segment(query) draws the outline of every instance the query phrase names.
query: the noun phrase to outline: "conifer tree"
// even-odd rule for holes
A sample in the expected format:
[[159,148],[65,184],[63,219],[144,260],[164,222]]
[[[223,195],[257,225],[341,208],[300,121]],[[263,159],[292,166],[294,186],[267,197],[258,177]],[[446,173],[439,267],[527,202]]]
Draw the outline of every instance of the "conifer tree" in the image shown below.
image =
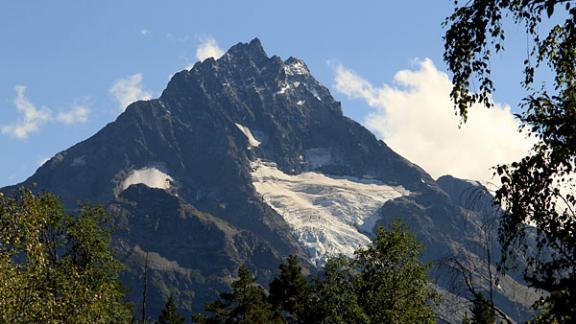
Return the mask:
[[158,324],[184,324],[184,319],[178,312],[176,305],[172,296],[170,296],[165,305],[159,317]]
[[205,323],[209,324],[216,323],[281,323],[281,320],[273,310],[271,305],[267,301],[265,290],[257,284],[249,269],[243,264],[238,271],[238,279],[232,283],[232,293],[221,293],[220,299],[205,306],[206,311],[212,314],[208,316],[202,315],[197,315],[193,317],[193,321],[197,323]]
[[296,256],[290,254],[285,263],[280,265],[280,272],[279,277],[273,280],[269,286],[269,295],[268,299],[273,306],[281,313],[284,320],[289,323],[301,323],[306,322],[307,307],[310,299],[310,289],[307,281],[302,272],[302,269]]
[[494,309],[485,298],[482,293],[477,293],[473,302],[472,308],[471,310],[472,314],[471,323],[474,324],[491,324],[495,323],[496,319]]

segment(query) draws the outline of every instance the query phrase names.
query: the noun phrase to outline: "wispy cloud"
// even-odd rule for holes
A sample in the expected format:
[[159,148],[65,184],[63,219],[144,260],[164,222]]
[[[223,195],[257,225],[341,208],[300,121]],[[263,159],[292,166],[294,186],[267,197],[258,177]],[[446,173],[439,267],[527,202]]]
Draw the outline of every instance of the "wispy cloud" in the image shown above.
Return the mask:
[[16,98],[14,98],[14,104],[22,116],[19,120],[11,124],[0,126],[0,133],[20,139],[26,138],[31,134],[40,131],[41,126],[47,123],[62,123],[68,125],[80,123],[85,123],[88,119],[88,115],[90,111],[86,106],[74,104],[68,111],[60,111],[54,118],[54,113],[49,108],[45,107],[39,108],[26,97],[26,86],[19,85],[14,88],[16,91]]
[[210,57],[217,59],[222,56],[224,52],[219,46],[214,38],[210,37],[206,37],[201,39],[198,46],[196,50],[196,56],[197,60],[202,61]]
[[27,138],[31,133],[39,131],[41,125],[47,123],[51,118],[51,111],[45,107],[38,109],[26,96],[26,86],[19,85],[15,87],[17,95],[13,102],[19,112],[23,115],[20,120],[12,124],[1,127],[2,134],[3,133],[20,139]]
[[150,31],[148,29],[144,28],[140,30],[140,34],[145,37],[147,37],[150,33]]
[[449,96],[452,84],[447,74],[438,70],[429,58],[417,62],[418,69],[399,71],[394,77],[394,84],[376,87],[353,71],[341,65],[336,68],[335,88],[350,98],[362,99],[374,110],[364,119],[364,124],[382,138],[393,149],[406,158],[421,166],[435,177],[448,174],[464,178],[486,181],[492,180],[493,165],[515,161],[522,157],[529,151],[533,141],[518,131],[518,122],[511,112],[509,106],[497,103],[489,110],[477,104],[470,109],[468,122],[459,128],[459,120],[453,111],[453,105]]
[[139,100],[147,100],[151,99],[152,95],[151,91],[144,90],[142,84],[143,76],[141,73],[137,73],[122,79],[117,80],[112,86],[109,90],[110,94],[118,101],[120,110],[124,111],[129,104]]
[[69,111],[59,112],[54,119],[53,113],[49,108],[45,107],[39,108],[29,100],[26,94],[26,87],[22,85],[15,86],[16,96],[13,102],[22,116],[19,120],[11,124],[0,126],[0,133],[20,139],[25,139],[31,134],[39,131],[42,125],[51,122],[57,122],[69,125],[77,123],[83,123],[87,121],[89,110],[87,107],[79,105],[73,105]]
[[84,123],[88,120],[89,110],[86,106],[76,104],[71,107],[70,111],[59,112],[56,118],[58,121],[65,124],[70,125],[78,123]]

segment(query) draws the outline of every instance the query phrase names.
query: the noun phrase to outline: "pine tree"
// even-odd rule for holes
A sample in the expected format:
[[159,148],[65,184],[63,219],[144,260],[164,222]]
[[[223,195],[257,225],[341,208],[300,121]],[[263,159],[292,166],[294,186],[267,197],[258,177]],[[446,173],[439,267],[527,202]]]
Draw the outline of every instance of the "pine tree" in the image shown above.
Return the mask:
[[193,316],[193,322],[210,324],[215,323],[281,323],[281,320],[273,310],[271,305],[267,301],[265,290],[257,284],[249,269],[243,264],[238,271],[238,279],[232,283],[232,293],[221,293],[220,299],[205,306],[206,311],[212,314],[210,316],[200,315]]
[[172,296],[170,296],[165,305],[163,310],[162,310],[158,320],[158,324],[184,324],[184,319],[178,312],[176,305]]
[[427,267],[418,260],[422,247],[401,223],[394,223],[391,230],[378,229],[375,240],[367,248],[358,250],[354,258],[350,259],[344,256],[337,256],[328,259],[322,272],[312,282],[308,284],[296,257],[291,255],[280,267],[280,275],[270,285],[270,296],[266,299],[266,293],[256,282],[249,270],[244,266],[240,267],[237,280],[232,283],[232,292],[220,294],[220,299],[206,305],[205,309],[210,315],[196,315],[192,321],[205,324],[220,323],[397,323],[436,323],[436,318],[431,305],[436,301],[437,295],[427,281]]
[[280,272],[279,277],[274,279],[269,286],[269,295],[268,299],[275,309],[279,311],[286,322],[291,323],[301,323],[306,322],[307,307],[310,299],[310,289],[307,281],[302,272],[302,268],[300,265],[296,256],[291,255],[287,258],[286,263],[280,265]]
[[476,324],[491,324],[495,323],[496,319],[495,313],[493,308],[489,303],[484,297],[483,293],[477,293],[473,302],[472,308],[471,310],[472,314],[471,323]]
[[468,316],[468,313],[466,313],[463,318],[462,320],[462,324],[471,324],[471,322]]

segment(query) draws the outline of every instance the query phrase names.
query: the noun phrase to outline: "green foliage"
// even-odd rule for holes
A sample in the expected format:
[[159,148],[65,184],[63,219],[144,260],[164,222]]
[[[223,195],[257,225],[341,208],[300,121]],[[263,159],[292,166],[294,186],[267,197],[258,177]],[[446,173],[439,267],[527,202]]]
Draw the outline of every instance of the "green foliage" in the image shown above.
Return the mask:
[[356,286],[358,273],[353,267],[353,260],[343,256],[336,256],[329,259],[323,268],[323,272],[312,284],[314,294],[311,306],[311,313],[312,323],[336,323],[340,324],[349,323],[370,323],[369,318],[359,303]]
[[462,324],[471,324],[471,320],[469,318],[467,312],[462,320]]
[[473,301],[471,312],[472,312],[472,316],[471,323],[474,324],[492,324],[496,322],[496,317],[494,309],[484,297],[482,293],[478,293],[475,297]]
[[290,323],[302,323],[307,322],[307,308],[310,302],[311,294],[309,286],[296,256],[291,255],[287,258],[286,263],[280,265],[280,275],[271,282],[269,286],[269,295],[268,300],[272,305],[282,316],[285,322]]
[[[511,17],[514,23],[523,26],[530,44],[525,58],[522,84],[527,93],[522,105],[523,110],[518,116],[522,127],[537,139],[531,153],[522,159],[509,165],[497,166],[497,172],[501,178],[502,185],[496,194],[497,200],[506,211],[500,227],[500,239],[503,249],[503,271],[510,257],[519,252],[528,265],[525,270],[525,278],[531,286],[546,290],[551,293],[534,304],[546,313],[542,317],[549,321],[567,322],[576,321],[576,304],[572,302],[576,297],[576,235],[576,180],[573,172],[576,162],[576,10],[573,6],[574,1],[558,0],[475,0],[459,5],[457,0],[455,12],[446,20],[445,51],[444,58],[453,74],[453,89],[451,95],[458,113],[466,120],[468,108],[478,102],[490,105],[490,96],[495,88],[490,78],[490,63],[491,55],[504,49],[504,36],[503,19]],[[543,68],[552,72],[554,77],[552,85],[536,86],[537,74]],[[526,238],[535,236],[537,251],[529,251]],[[545,19],[552,23],[549,29],[542,23]],[[536,229],[534,233],[526,224],[534,225]],[[474,83],[479,84],[479,89],[471,89]]]
[[184,324],[184,319],[178,312],[176,305],[172,296],[171,295],[165,305],[164,309],[162,310],[158,320],[158,324]]
[[438,296],[427,281],[427,266],[417,260],[422,247],[401,223],[394,223],[389,231],[379,228],[375,239],[367,248],[358,250],[353,259],[342,256],[336,256],[328,259],[322,271],[312,282],[308,282],[302,273],[302,269],[295,256],[289,256],[286,262],[280,266],[280,275],[270,283],[270,294],[267,300],[264,290],[258,286],[247,268],[241,267],[239,271],[239,279],[232,284],[233,292],[222,294],[219,300],[206,305],[206,309],[211,316],[196,315],[193,320],[198,323],[388,323],[436,323],[436,317],[432,308]]
[[418,257],[423,247],[407,229],[402,223],[394,222],[390,231],[378,227],[375,240],[365,249],[357,250],[354,262],[358,272],[356,287],[359,303],[369,317],[372,323],[436,323],[436,317],[431,306],[436,298],[436,293],[427,281],[427,272],[428,268],[419,261]]
[[232,293],[221,293],[220,299],[205,306],[206,311],[212,314],[210,316],[198,315],[194,316],[193,321],[199,323],[213,324],[220,323],[281,323],[281,321],[270,305],[267,301],[264,289],[258,285],[247,267],[243,265],[238,269],[238,279],[232,283]]
[[8,198],[0,195],[0,323],[94,323],[127,322],[130,318],[130,310],[125,303],[118,276],[122,268],[121,264],[113,258],[109,248],[111,232],[106,229],[108,219],[101,208],[84,206],[79,216],[74,217],[66,213],[58,199],[54,195],[48,194],[34,195],[30,190],[21,189],[19,199]]

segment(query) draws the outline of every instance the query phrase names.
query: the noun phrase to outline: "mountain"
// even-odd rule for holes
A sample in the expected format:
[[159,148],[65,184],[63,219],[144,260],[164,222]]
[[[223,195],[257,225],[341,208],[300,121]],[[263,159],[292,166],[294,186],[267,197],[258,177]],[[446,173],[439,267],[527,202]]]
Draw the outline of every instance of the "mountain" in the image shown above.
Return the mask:
[[[66,207],[73,211],[79,201],[104,205],[118,223],[113,246],[127,268],[123,280],[129,288],[129,297],[137,303],[142,293],[144,262],[148,258],[150,313],[157,314],[167,295],[173,295],[185,312],[199,311],[203,303],[228,286],[240,264],[247,263],[262,284],[270,281],[283,257],[295,253],[312,273],[332,253],[351,254],[356,248],[368,243],[375,227],[399,218],[406,222],[426,246],[424,261],[435,261],[459,255],[467,262],[483,264],[479,238],[484,211],[462,202],[461,193],[479,185],[449,177],[434,180],[422,169],[396,153],[362,126],[343,115],[340,104],[312,75],[303,60],[266,55],[258,38],[250,42],[236,44],[217,60],[210,58],[174,75],[159,98],[130,104],[124,113],[93,136],[54,156],[21,185],[53,192],[62,198]],[[530,295],[519,279],[506,276],[496,294],[499,305],[518,321],[525,318]],[[437,287],[457,300],[443,271]],[[452,317],[462,314],[462,306],[455,312],[442,311]],[[16,186],[1,189],[8,192]]]

